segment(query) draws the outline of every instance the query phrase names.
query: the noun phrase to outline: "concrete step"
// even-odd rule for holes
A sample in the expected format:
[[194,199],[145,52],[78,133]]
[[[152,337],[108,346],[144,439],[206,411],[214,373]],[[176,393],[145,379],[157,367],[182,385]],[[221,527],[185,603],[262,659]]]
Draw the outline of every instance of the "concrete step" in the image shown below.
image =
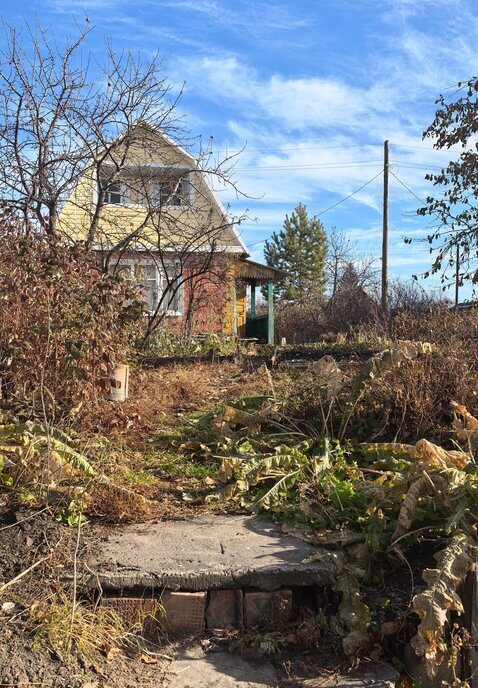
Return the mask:
[[272,591],[287,586],[329,585],[334,581],[334,566],[329,563],[302,563],[317,549],[302,540],[283,534],[278,526],[258,516],[208,516],[187,520],[117,527],[105,540],[101,548],[87,561],[92,572],[89,587],[101,586],[106,593],[138,589],[148,590],[161,588],[193,592],[220,589],[252,587],[265,591]]
[[316,549],[302,540],[283,534],[278,526],[262,518],[254,516],[202,516],[192,520],[124,526],[107,535],[102,545],[87,562],[90,575],[87,585],[88,590],[102,590],[102,604],[109,604],[127,618],[133,618],[139,609],[156,618],[173,632],[181,635],[200,634],[207,628],[280,627],[291,620],[302,591],[308,590],[309,606],[323,608],[327,589],[334,583],[334,566],[329,563],[303,563]]

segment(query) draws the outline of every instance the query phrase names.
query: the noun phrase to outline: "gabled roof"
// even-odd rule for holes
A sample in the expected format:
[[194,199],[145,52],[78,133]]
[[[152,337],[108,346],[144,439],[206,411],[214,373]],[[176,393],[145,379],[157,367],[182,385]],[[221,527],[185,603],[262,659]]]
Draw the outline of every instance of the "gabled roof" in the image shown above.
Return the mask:
[[161,130],[145,120],[138,120],[132,127],[142,127],[149,130],[156,136],[162,139],[182,156],[191,162],[194,170],[201,174],[212,202],[216,207],[218,211],[223,218],[225,222],[229,224],[234,236],[243,252],[246,257],[250,255],[246,247],[231,218],[222,204],[210,181],[209,177],[197,165],[197,159],[182,146]]

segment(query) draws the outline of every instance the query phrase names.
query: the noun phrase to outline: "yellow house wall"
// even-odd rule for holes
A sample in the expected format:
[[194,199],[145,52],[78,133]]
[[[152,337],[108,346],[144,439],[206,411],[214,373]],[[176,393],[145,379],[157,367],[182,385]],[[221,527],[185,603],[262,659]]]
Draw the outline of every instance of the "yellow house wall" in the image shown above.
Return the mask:
[[[194,205],[192,209],[170,208],[164,209],[154,223],[146,224],[137,237],[142,241],[157,244],[159,230],[165,246],[193,240],[199,236],[212,233],[219,248],[232,245],[239,246],[237,238],[231,226],[225,226],[224,218],[200,172],[193,172]],[[148,165],[182,166],[186,168],[192,164],[191,160],[157,134],[146,127],[136,133],[137,142],[131,146],[126,157],[129,170],[124,175],[125,183],[129,175],[134,176],[134,166],[138,165],[138,171]],[[77,240],[85,240],[95,212],[95,183],[93,174],[90,170],[82,177],[75,190],[67,201],[60,215],[59,222],[59,230]],[[105,205],[101,208],[95,243],[112,245],[123,239],[142,225],[145,221],[147,214],[145,208],[138,204],[131,203],[130,205]],[[123,152],[119,146],[116,156],[120,156]]]
[[[236,317],[236,325],[237,335],[241,337],[246,337],[247,301],[247,296],[246,283],[237,277],[237,265],[235,261],[232,261],[229,274],[228,296],[225,303],[223,321],[224,323],[223,334],[230,335],[234,333],[234,312]],[[234,296],[234,287],[235,289],[235,299]]]

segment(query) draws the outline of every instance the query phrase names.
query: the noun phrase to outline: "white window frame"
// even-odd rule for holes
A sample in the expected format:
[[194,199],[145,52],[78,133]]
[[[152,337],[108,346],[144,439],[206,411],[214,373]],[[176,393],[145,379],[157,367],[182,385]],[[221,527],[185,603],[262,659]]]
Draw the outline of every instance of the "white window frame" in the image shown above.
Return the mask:
[[[166,278],[163,271],[154,260],[145,258],[138,259],[130,258],[120,259],[117,264],[117,269],[129,267],[133,278],[136,278],[135,270],[136,266],[150,267],[154,267],[156,271],[156,289],[158,293],[158,301],[162,298],[166,284]],[[184,315],[184,282],[179,286],[175,295],[178,299],[179,309],[175,310],[169,309],[164,312],[165,316],[170,317],[176,317]],[[155,310],[144,309],[146,314],[152,315],[157,311]]]
[[[124,182],[121,181],[111,182],[111,186],[119,186],[121,199],[120,203],[112,203],[106,200],[107,193],[110,193],[110,189],[105,189],[104,194],[104,205],[110,207],[122,207],[131,205],[130,201],[131,199],[131,190],[130,186]],[[98,202],[99,193],[97,188],[95,202]],[[100,186],[103,182],[100,180]]]
[[[152,176],[151,181],[151,188],[160,184],[161,171],[168,170],[172,176],[176,174],[180,177],[181,187],[180,205],[166,203],[158,204],[158,207],[166,209],[179,210],[183,211],[189,209],[193,206],[195,198],[194,191],[194,186],[193,182],[194,178],[194,172],[190,170],[188,173],[188,167],[160,165],[155,168],[157,170],[157,174]],[[154,178],[158,176],[158,180]],[[187,203],[183,202],[187,199]]]

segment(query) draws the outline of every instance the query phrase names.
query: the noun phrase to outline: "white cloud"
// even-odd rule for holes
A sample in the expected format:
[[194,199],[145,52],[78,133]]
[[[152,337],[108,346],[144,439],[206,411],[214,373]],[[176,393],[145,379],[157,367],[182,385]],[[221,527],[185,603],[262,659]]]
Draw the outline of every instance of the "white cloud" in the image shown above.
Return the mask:
[[239,103],[243,114],[254,112],[254,117],[280,124],[295,129],[333,127],[337,130],[344,126],[350,130],[358,130],[371,126],[371,119],[377,121],[380,114],[386,112],[392,116],[397,97],[393,89],[376,84],[367,89],[351,85],[331,77],[301,78],[286,78],[277,73],[263,79],[256,70],[235,57],[219,58],[204,57],[191,59],[183,58],[175,68],[176,74],[184,74],[189,88],[220,103]]

